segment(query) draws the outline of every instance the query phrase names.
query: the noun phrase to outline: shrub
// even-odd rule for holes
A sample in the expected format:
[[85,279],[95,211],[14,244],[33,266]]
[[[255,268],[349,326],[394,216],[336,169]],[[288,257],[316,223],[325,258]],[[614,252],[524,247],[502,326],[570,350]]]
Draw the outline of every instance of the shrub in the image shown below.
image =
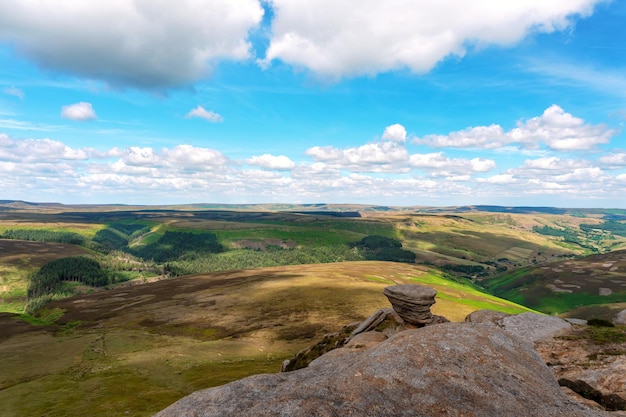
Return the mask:
[[587,323],[589,326],[602,327],[614,327],[614,324],[608,320],[596,318],[590,318]]

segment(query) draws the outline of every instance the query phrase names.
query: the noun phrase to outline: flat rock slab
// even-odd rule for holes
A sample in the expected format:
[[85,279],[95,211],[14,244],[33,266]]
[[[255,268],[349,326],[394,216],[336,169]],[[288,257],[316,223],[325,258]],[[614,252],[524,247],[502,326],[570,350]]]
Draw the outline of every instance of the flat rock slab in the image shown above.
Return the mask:
[[370,349],[343,354],[325,355],[317,359],[314,366],[293,372],[252,376],[229,384],[197,392],[182,399],[158,413],[155,417],[253,417],[287,416],[294,417],[314,417],[367,416],[385,417],[407,416],[435,417],[456,416],[505,417],[509,416],[576,417],[603,416],[603,412],[593,411],[571,400],[564,395],[551,371],[529,344],[494,325],[468,323],[448,323],[402,332]]
[[522,314],[510,316],[504,318],[499,322],[505,330],[531,342],[562,335],[572,331],[572,325],[563,319],[558,317],[542,315],[534,313],[528,312]]

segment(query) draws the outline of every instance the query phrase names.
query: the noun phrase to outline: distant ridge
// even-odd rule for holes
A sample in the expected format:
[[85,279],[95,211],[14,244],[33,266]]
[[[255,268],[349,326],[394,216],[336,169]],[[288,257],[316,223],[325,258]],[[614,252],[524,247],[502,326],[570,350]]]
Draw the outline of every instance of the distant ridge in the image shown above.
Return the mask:
[[506,206],[480,205],[473,206],[465,206],[460,208],[461,210],[466,209],[469,211],[501,212],[506,213],[512,213],[523,214],[534,213],[557,214],[566,214],[569,210],[562,208],[550,207],[512,206],[514,207]]
[[487,205],[439,206],[394,206],[367,204],[361,204],[305,203],[300,204],[278,203],[239,204],[215,203],[168,204],[156,205],[134,205],[113,203],[103,204],[66,204],[54,202],[34,202],[7,199],[0,201],[0,210],[15,209],[29,209],[48,208],[77,210],[92,210],[100,208],[128,210],[157,210],[204,211],[227,210],[248,211],[287,212],[295,214],[328,215],[334,215],[340,217],[359,217],[361,212],[397,212],[427,214],[482,212],[521,214],[531,214],[535,213],[561,215],[597,214],[607,216],[606,219],[621,220],[626,219],[626,209],[594,208],[568,208],[544,206],[509,206]]

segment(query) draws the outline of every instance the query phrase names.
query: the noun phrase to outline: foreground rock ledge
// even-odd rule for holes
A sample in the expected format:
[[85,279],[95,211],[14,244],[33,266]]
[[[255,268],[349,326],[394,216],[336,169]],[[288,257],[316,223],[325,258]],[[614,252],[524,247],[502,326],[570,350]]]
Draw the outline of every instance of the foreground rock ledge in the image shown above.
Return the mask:
[[593,411],[567,398],[562,392],[554,376],[530,344],[493,325],[477,323],[447,323],[402,332],[372,348],[362,351],[339,349],[314,361],[310,367],[293,372],[253,376],[218,387],[200,391],[182,399],[158,413],[155,417],[268,416],[406,416],[465,416],[488,417],[519,416],[604,416],[603,412]]

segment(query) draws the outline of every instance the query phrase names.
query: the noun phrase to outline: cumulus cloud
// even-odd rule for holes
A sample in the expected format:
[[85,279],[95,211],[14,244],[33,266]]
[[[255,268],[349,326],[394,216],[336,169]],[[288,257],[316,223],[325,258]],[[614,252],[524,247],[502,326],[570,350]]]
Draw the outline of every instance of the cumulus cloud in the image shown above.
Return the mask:
[[502,184],[511,184],[517,182],[517,180],[513,175],[509,174],[498,174],[490,177],[476,179],[479,183]]
[[121,158],[124,163],[131,166],[157,166],[161,163],[162,159],[152,148],[148,147],[138,147],[134,146],[125,150]]
[[589,162],[570,159],[562,159],[555,157],[546,157],[530,160],[525,160],[521,169],[546,172],[547,171],[553,173],[557,171],[565,171],[588,166]]
[[205,169],[209,168],[220,167],[226,164],[229,160],[220,152],[213,149],[196,147],[189,145],[178,145],[171,150],[165,149],[163,151],[163,156],[170,162],[183,166],[190,166],[196,169],[201,168]]
[[2,90],[5,94],[17,97],[21,100],[24,100],[25,96],[24,92],[20,89],[12,86],[11,87],[7,87]]
[[597,125],[585,124],[584,120],[573,116],[556,105],[552,105],[540,116],[532,118],[525,122],[518,122],[518,127],[508,133],[511,142],[520,143],[532,148],[537,147],[539,143],[544,143],[551,149],[560,151],[579,150],[588,150],[600,144],[608,143],[610,139],[616,132],[601,124]]
[[626,167],[626,153],[622,152],[615,152],[604,156],[599,159],[600,163],[613,167]]
[[404,146],[396,142],[388,141],[367,144],[357,147],[352,147],[345,149],[338,149],[330,146],[320,147],[318,146],[307,149],[306,154],[318,162],[323,162],[336,167],[340,167],[358,172],[395,172],[406,170],[406,166],[409,159],[409,154]]
[[490,149],[502,147],[510,142],[501,126],[497,125],[470,127],[458,132],[452,132],[447,135],[427,135],[422,138],[416,138],[414,143],[425,144],[435,147],[477,148]]
[[198,117],[210,122],[222,122],[224,117],[212,111],[208,111],[203,107],[199,105],[194,109],[193,109],[184,117],[189,118]]
[[561,183],[573,182],[580,183],[584,182],[591,183],[595,183],[602,182],[606,179],[608,179],[608,177],[600,168],[596,167],[590,167],[586,168],[577,168],[568,173],[555,176],[553,178],[556,182]]
[[207,74],[214,62],[224,59],[241,60],[251,56],[248,33],[262,21],[263,9],[258,0],[183,0],[172,2],[168,0],[94,1],[57,0],[53,2],[38,1],[5,0],[0,3],[0,42],[10,43],[18,53],[45,68],[100,80],[114,86],[154,89],[165,89],[192,83]]
[[436,175],[441,176],[455,177],[464,180],[468,179],[465,175],[472,173],[486,172],[495,168],[496,164],[494,160],[486,158],[452,158],[445,156],[442,152],[421,154],[409,154],[406,147],[401,143],[393,141],[382,141],[344,149],[340,149],[330,146],[318,146],[307,149],[306,154],[318,163],[323,163],[326,168],[356,172],[387,173],[404,173],[417,169],[433,173],[437,171]]
[[394,124],[386,127],[382,137],[383,139],[403,143],[406,141],[407,133],[405,127],[399,124]]
[[289,158],[283,155],[276,156],[269,154],[265,154],[258,156],[254,156],[248,159],[247,160],[248,164],[257,166],[271,170],[290,170],[295,167],[295,163]]
[[407,68],[416,73],[423,73],[432,69],[437,63],[450,56],[463,57],[469,49],[491,45],[510,46],[532,33],[548,33],[569,28],[577,17],[591,15],[594,5],[603,0],[529,0],[518,2],[473,1],[470,8],[465,0],[428,0],[417,2],[409,0],[388,0],[383,2],[375,0],[342,1],[326,0],[271,0],[275,15],[272,25],[272,36],[262,64],[266,65],[277,59],[295,66],[306,68],[318,74],[335,78],[366,74],[370,75],[386,71]]
[[418,154],[411,155],[410,160],[410,164],[414,167],[428,169],[440,169],[455,172],[465,172],[469,171],[474,172],[486,172],[496,167],[495,161],[483,158],[475,158],[470,160],[459,158],[449,158],[440,153]]
[[61,142],[49,139],[35,139],[15,140],[4,134],[0,134],[0,161],[8,161],[28,163],[35,162],[43,162],[61,160],[83,160],[88,158],[88,153],[82,149],[73,149]]
[[543,145],[552,150],[561,151],[579,151],[592,149],[598,145],[608,143],[617,132],[602,124],[594,125],[586,123],[583,119],[575,117],[565,111],[557,105],[552,105],[544,111],[542,115],[523,121],[517,121],[517,127],[505,132],[501,126],[496,125],[472,127],[445,135],[429,135],[413,140],[418,144],[424,144],[435,147],[476,148],[488,149],[501,148],[512,143],[527,149],[538,149]]
[[620,166],[602,164],[620,162],[623,152],[616,150],[597,159],[566,159],[552,156],[528,159],[517,166],[498,171],[496,161],[482,156],[471,158],[449,156],[442,152],[410,154],[404,144],[386,139],[356,147],[341,149],[330,146],[309,148],[309,160],[295,163],[287,156],[267,154],[254,156],[241,160],[232,160],[218,150],[185,144],[164,148],[134,146],[108,149],[72,148],[59,141],[48,139],[16,139],[0,132],[0,170],[3,180],[3,192],[13,198],[31,199],[35,192],[42,199],[68,199],[153,204],[211,201],[232,202],[257,202],[261,201],[290,202],[332,201],[373,203],[384,201],[389,205],[393,201],[401,205],[416,201],[422,204],[445,205],[486,199],[506,204],[526,198],[536,202],[538,195],[546,204],[557,205],[589,199],[604,199],[621,202],[626,191],[626,175]]
[[87,102],[80,102],[74,104],[63,106],[61,112],[61,117],[71,120],[78,121],[82,121],[95,120],[97,117],[95,112],[91,104]]

